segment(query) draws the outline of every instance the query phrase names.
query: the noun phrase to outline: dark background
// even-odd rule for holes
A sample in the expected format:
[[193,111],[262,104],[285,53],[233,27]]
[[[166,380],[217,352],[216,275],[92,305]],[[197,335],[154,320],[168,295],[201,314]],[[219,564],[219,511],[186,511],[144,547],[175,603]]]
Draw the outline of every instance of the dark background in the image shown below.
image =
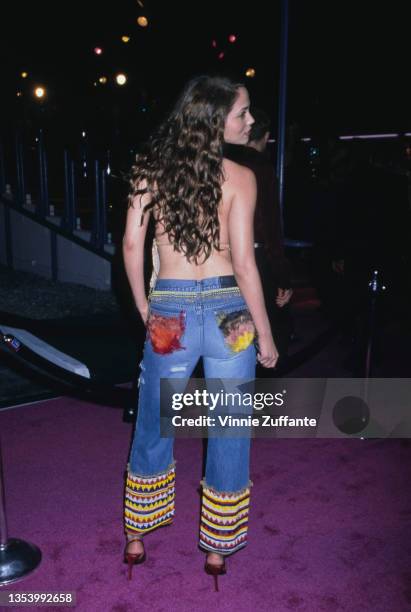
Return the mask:
[[[136,0],[124,0],[116,4],[88,1],[71,3],[27,2],[10,5],[1,38],[3,127],[21,121],[34,127],[39,123],[68,137],[73,131],[87,129],[94,131],[103,139],[110,138],[113,131],[132,141],[144,138],[171,103],[187,78],[202,72],[226,73],[246,81],[254,103],[267,108],[276,124],[279,66],[280,2],[196,1],[165,2],[147,0],[141,10]],[[305,135],[312,136],[319,131],[338,134],[411,130],[408,78],[409,38],[406,2],[290,1],[288,92],[287,122],[298,122]],[[46,85],[48,92],[47,100],[41,103],[34,101],[31,92],[36,82]],[[126,72],[130,79],[123,89],[113,84],[113,75],[120,70]],[[143,29],[135,23],[140,11],[149,16],[149,28]],[[103,73],[112,83],[94,88],[93,83]],[[243,74],[249,66],[256,69],[255,79],[247,79]],[[102,56],[96,56],[92,51],[97,44],[105,50]],[[124,44],[120,39],[124,33],[131,37],[130,43]],[[237,42],[231,45],[227,39],[230,34],[237,35]],[[19,76],[22,70],[29,71],[29,78],[24,80]],[[225,50],[224,60],[218,60],[216,54]],[[218,42],[217,51],[210,46],[213,38]],[[15,97],[18,90],[22,92],[21,98]]]

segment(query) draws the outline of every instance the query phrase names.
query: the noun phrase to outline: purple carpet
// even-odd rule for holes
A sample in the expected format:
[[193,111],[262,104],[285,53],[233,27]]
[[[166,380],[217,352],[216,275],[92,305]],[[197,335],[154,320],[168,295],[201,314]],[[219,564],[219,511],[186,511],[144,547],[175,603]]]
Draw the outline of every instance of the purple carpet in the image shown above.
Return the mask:
[[126,566],[122,564],[124,541],[122,522],[123,480],[132,426],[121,422],[121,411],[63,398],[0,413],[9,531],[9,536],[29,540],[41,548],[44,557],[38,569],[24,580],[1,588],[13,591],[77,591],[77,610],[124,612],[136,610],[175,611],[248,610],[274,611],[360,611],[402,612],[411,609],[411,535],[410,470],[411,448],[409,440],[253,440],[251,472],[253,483],[248,546],[227,560],[228,574],[220,578],[220,594],[213,591],[212,578],[203,572],[204,554],[197,549],[202,455],[202,440],[177,440],[175,450],[177,466],[175,523],[146,537],[147,562],[134,568],[132,582],[126,580]]

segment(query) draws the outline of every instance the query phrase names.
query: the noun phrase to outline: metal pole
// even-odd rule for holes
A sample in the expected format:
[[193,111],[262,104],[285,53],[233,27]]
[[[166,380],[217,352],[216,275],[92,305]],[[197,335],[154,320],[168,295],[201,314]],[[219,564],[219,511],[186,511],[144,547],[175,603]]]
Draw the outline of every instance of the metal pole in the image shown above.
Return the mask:
[[5,507],[5,499],[3,473],[1,445],[0,443],[0,586],[14,582],[23,578],[37,567],[41,560],[41,552],[39,548],[30,543],[17,539],[9,539],[7,531],[7,523]]
[[47,166],[46,155],[45,151],[43,130],[40,128],[39,135],[38,149],[39,163],[40,185],[40,205],[38,209],[40,214],[43,218],[47,216],[49,212],[48,194],[47,179]]
[[70,179],[69,186],[70,184],[70,197],[71,207],[73,218],[73,229],[75,228],[76,220],[76,184],[77,186],[76,179],[76,167],[75,163],[73,159],[71,159],[69,167],[70,169],[69,175]]
[[10,208],[6,205],[4,208],[5,227],[6,243],[6,260],[8,268],[13,268],[13,253],[12,238],[11,217]]
[[3,474],[3,470],[1,452],[1,444],[0,447],[0,550],[2,550],[6,547],[8,539],[7,521],[6,517],[5,506],[5,496]]
[[280,210],[280,216],[282,231],[284,228],[283,208],[284,200],[284,174],[285,152],[286,120],[287,86],[288,43],[288,0],[281,0],[281,26],[280,59],[279,99],[278,122],[277,164],[276,170],[278,185],[278,199]]
[[96,159],[94,165],[95,200],[95,204],[93,218],[93,223],[92,234],[91,238],[93,246],[98,247],[100,246],[101,230],[101,196],[100,173],[100,167],[99,160]]
[[4,150],[3,145],[4,144],[0,143],[0,194],[4,194],[5,190],[6,180],[5,170],[4,159]]
[[21,135],[17,130],[15,139],[16,153],[16,159],[17,181],[17,203],[21,206],[23,206],[25,199],[25,186],[24,173],[23,150],[23,146],[21,140]]
[[101,248],[103,248],[106,241],[107,235],[107,189],[106,174],[106,170],[103,168],[101,171],[101,192],[100,190],[101,203]]
[[371,372],[372,352],[375,329],[375,322],[376,306],[377,296],[380,289],[378,274],[378,270],[374,270],[372,279],[369,283],[369,287],[371,292],[370,309],[369,316],[368,335],[366,348],[365,365],[365,370],[364,375],[367,380],[370,376]]
[[64,149],[64,201],[63,222],[65,229],[73,229],[74,226],[72,225],[70,205],[70,199],[69,176],[69,154],[67,150],[68,149]]
[[42,138],[43,157],[42,155],[43,163],[43,179],[44,197],[45,201],[44,205],[46,213],[48,216],[50,207],[49,205],[49,201],[48,178],[48,169],[47,154],[44,142],[43,135]]
[[75,220],[74,199],[72,196],[74,189],[73,178],[70,154],[66,148],[64,152],[64,225],[67,230],[71,232],[75,229]]

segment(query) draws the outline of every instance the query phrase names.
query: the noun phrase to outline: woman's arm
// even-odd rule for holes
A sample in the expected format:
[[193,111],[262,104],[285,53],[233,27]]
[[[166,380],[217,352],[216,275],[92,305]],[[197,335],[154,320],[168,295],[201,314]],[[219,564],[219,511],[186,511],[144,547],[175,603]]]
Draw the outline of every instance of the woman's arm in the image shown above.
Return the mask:
[[148,301],[145,293],[144,274],[144,244],[149,220],[150,212],[145,213],[143,217],[143,222],[141,223],[143,207],[150,202],[151,197],[148,193],[141,196],[136,196],[133,201],[133,206],[128,208],[125,231],[123,238],[123,254],[125,269],[137,308],[145,324],[146,323],[148,312]]
[[233,182],[232,186],[234,193],[228,219],[228,227],[233,269],[236,280],[243,296],[248,306],[257,331],[260,352],[259,361],[266,367],[274,367],[278,358],[278,354],[272,336],[271,328],[266,309],[260,277],[255,261],[254,244],[254,233],[253,229],[257,190],[255,177],[252,171],[244,167],[237,167],[232,176]]

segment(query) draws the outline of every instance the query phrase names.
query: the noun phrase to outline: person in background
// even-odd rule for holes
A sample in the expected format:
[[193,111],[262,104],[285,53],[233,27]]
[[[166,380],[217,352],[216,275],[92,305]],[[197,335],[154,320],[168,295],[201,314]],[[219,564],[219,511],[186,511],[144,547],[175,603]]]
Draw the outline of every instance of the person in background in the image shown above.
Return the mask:
[[[262,281],[266,306],[271,325],[273,336],[282,361],[287,354],[292,328],[291,316],[288,304],[292,296],[291,281],[291,267],[285,256],[280,212],[277,189],[277,182],[274,168],[267,151],[267,145],[270,134],[270,119],[266,112],[257,108],[253,108],[254,123],[251,128],[249,139],[246,146],[226,144],[225,149],[225,155],[230,159],[251,169],[256,177],[257,187],[257,199],[254,223],[255,255],[257,265]],[[264,376],[265,372],[260,368],[258,374]]]

